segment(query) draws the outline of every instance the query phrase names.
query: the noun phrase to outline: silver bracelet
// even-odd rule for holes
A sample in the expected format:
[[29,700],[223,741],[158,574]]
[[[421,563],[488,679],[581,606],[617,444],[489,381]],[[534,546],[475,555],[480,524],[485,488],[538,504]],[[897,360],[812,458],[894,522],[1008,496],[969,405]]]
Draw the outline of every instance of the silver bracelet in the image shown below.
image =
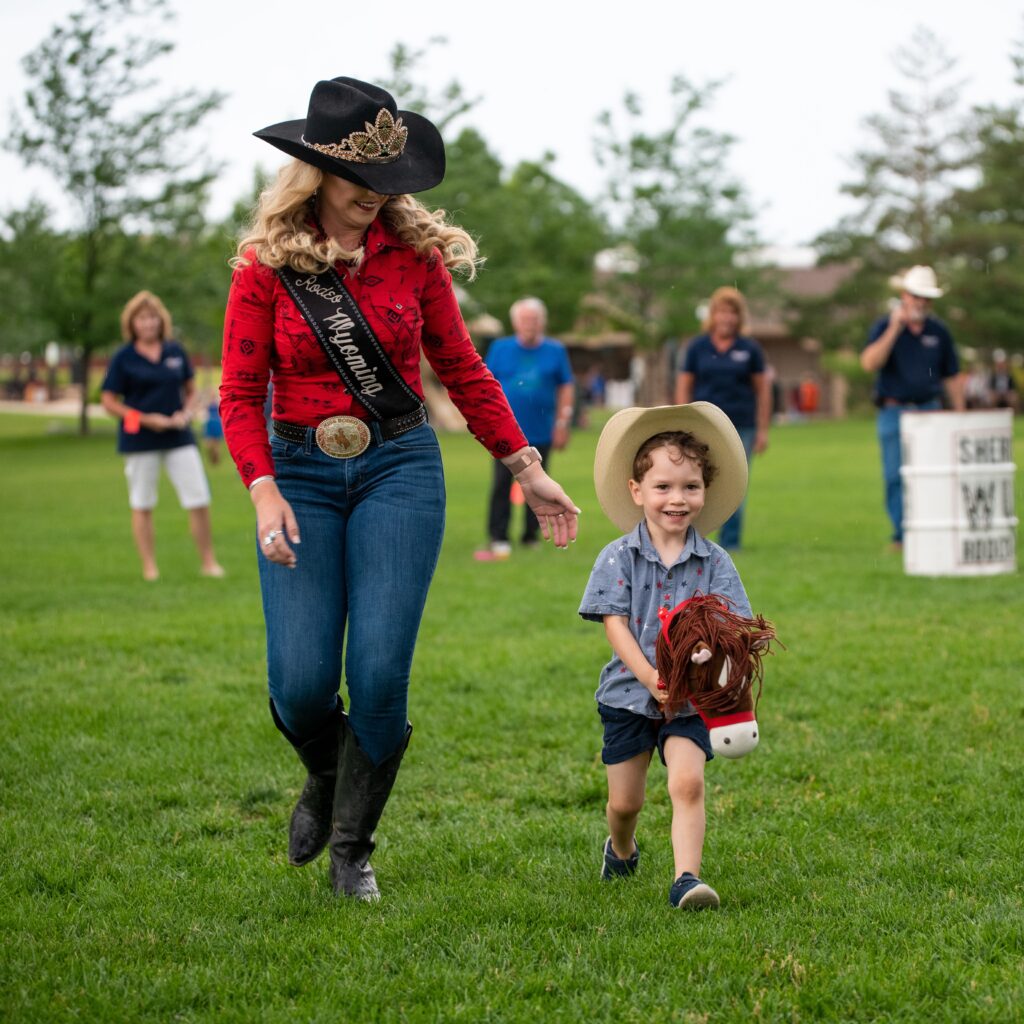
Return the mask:
[[251,482],[248,486],[248,490],[251,492],[255,486],[265,481],[271,480],[272,481],[276,479],[273,475],[266,474],[258,477]]

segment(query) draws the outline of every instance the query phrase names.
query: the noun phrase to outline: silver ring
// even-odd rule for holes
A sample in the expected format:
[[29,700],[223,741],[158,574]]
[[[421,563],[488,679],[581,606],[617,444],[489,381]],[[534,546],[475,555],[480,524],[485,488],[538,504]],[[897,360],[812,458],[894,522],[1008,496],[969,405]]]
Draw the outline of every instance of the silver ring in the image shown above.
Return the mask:
[[268,546],[273,543],[274,539],[280,534],[280,531],[272,530],[263,539],[263,545]]

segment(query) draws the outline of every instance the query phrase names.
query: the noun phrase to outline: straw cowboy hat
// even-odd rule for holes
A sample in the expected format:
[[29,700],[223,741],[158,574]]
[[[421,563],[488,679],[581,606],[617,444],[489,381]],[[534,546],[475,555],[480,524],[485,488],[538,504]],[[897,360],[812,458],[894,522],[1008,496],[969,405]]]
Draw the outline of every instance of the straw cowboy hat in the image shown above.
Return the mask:
[[743,444],[735,428],[725,413],[713,403],[699,401],[684,405],[624,409],[611,417],[602,431],[596,448],[594,475],[596,495],[605,514],[622,532],[630,532],[643,517],[643,509],[634,503],[627,484],[632,476],[634,458],[641,444],[653,435],[669,431],[688,431],[710,448],[710,462],[719,470],[707,490],[704,507],[694,521],[701,534],[707,534],[721,526],[742,503],[748,483],[748,466]]
[[394,195],[424,191],[440,183],[445,173],[444,145],[439,131],[428,119],[411,111],[399,110],[393,97],[385,89],[346,76],[318,82],[312,90],[305,119],[280,122],[257,131],[254,135],[294,157],[327,172],[383,195]]
[[915,296],[932,299],[941,297],[944,293],[938,286],[937,279],[934,270],[929,266],[917,265],[912,267],[901,275],[896,275],[890,278],[890,283],[893,288],[900,291],[905,291]]

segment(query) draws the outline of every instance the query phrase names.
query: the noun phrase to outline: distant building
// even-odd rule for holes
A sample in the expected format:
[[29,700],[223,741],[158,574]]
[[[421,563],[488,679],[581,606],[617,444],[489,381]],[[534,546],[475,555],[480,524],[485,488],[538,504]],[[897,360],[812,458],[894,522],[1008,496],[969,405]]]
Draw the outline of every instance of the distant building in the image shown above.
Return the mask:
[[[751,321],[747,333],[761,342],[773,373],[778,415],[803,415],[811,411],[804,408],[813,394],[813,414],[840,417],[845,415],[846,378],[826,372],[822,364],[823,345],[819,339],[797,336],[793,329],[794,316],[789,311],[787,299],[827,298],[854,271],[852,265],[832,265],[820,267],[779,267],[772,270],[778,296],[777,301],[756,297],[750,299]],[[615,318],[604,297],[594,293],[586,298],[573,330],[560,336],[568,348],[574,372],[580,376],[596,368],[608,382],[631,381],[634,387],[618,392],[632,394],[638,404],[650,406],[672,401],[678,342],[669,343],[655,351],[636,351],[631,332],[607,327]],[[693,335],[699,333],[699,324],[695,319]],[[609,404],[614,391],[609,389]]]

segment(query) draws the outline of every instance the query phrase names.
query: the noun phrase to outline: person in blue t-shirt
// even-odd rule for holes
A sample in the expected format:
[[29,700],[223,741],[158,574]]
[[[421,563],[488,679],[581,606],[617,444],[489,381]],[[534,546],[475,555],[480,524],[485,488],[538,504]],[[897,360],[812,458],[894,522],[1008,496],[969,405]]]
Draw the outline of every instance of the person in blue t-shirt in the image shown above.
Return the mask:
[[184,349],[170,338],[172,331],[170,315],[158,297],[143,290],[130,299],[121,314],[122,335],[126,342],[112,357],[101,389],[102,406],[119,420],[118,450],[124,455],[133,533],[146,581],[158,579],[152,509],[157,505],[160,469],[163,465],[175,487],[181,506],[189,512],[191,531],[201,558],[201,571],[204,576],[221,577],[225,574],[214,554],[209,514],[210,490],[189,423],[192,417],[187,407],[194,390],[194,373]]
[[965,411],[965,395],[953,338],[944,323],[930,314],[933,299],[942,296],[934,271],[930,266],[916,266],[890,281],[902,294],[888,315],[876,320],[859,358],[864,370],[877,373],[874,396],[878,409],[877,426],[882,458],[886,510],[892,524],[892,548],[899,551],[903,540],[903,494],[901,476],[900,417],[902,410],[936,410],[942,408],[942,394],[944,385],[954,411]]
[[[757,341],[743,335],[748,317],[745,299],[736,288],[720,287],[711,297],[703,324],[704,333],[691,340],[686,347],[676,381],[675,402],[680,405],[695,401],[709,401],[723,410],[739,433],[749,463],[753,453],[762,453],[767,449],[772,407],[771,384],[763,351]],[[722,526],[718,536],[718,543],[729,551],[741,546],[744,501]]]
[[[514,415],[530,444],[538,450],[544,463],[548,463],[551,450],[564,448],[567,444],[574,411],[574,380],[567,352],[560,342],[545,336],[547,309],[540,299],[529,297],[516,301],[509,310],[514,336],[496,339],[487,350],[485,364],[501,385]],[[489,549],[475,553],[479,560],[503,559],[510,555],[509,532],[513,477],[500,460],[494,459],[488,515]],[[539,524],[531,509],[524,504],[523,544],[530,547],[538,542]]]

